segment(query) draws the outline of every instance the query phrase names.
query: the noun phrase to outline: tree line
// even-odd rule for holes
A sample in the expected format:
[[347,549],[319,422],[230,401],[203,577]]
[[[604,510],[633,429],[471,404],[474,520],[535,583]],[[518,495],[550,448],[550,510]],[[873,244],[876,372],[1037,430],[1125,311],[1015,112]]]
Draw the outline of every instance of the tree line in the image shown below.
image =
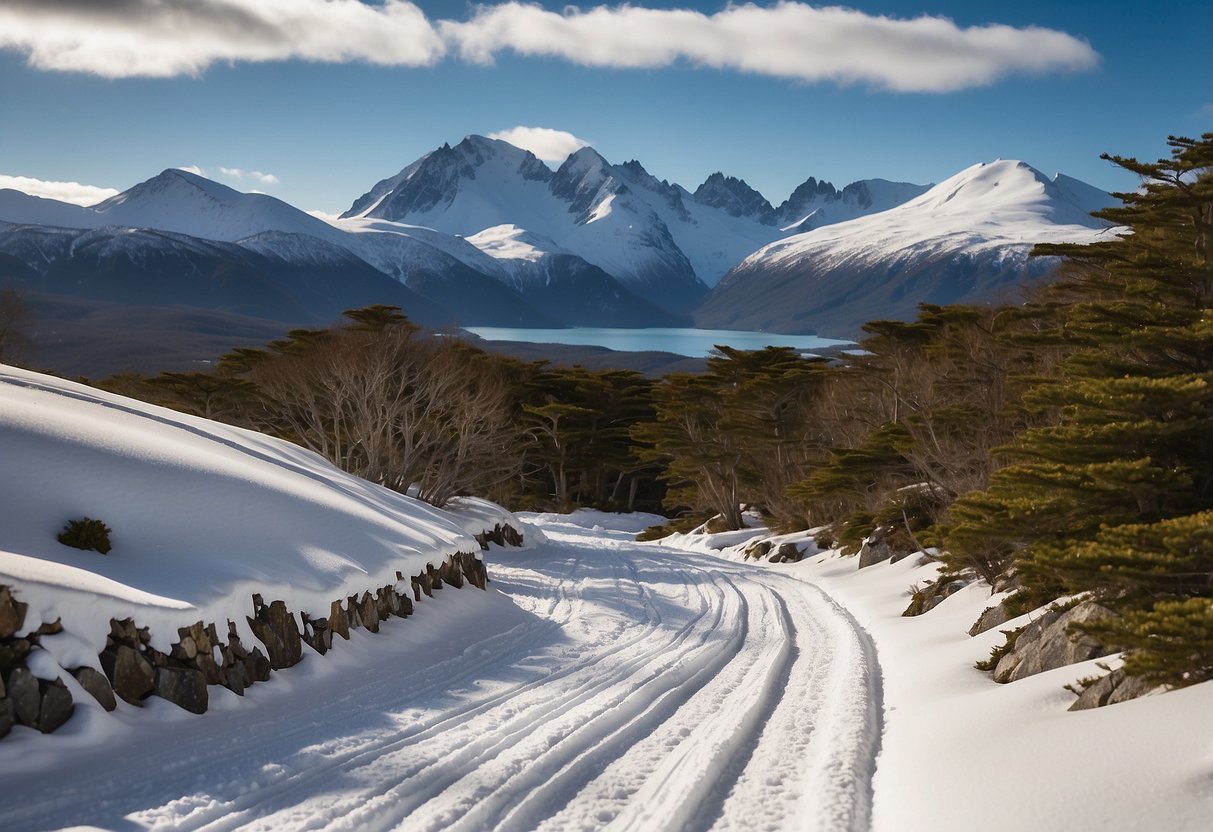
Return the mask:
[[211,372],[116,377],[104,383],[112,389],[287,438],[370,480],[441,505],[457,494],[480,493],[517,508],[562,509],[583,505],[615,510],[646,509],[738,529],[746,507],[783,530],[815,528],[822,542],[853,551],[879,527],[906,550],[937,546],[948,576],[977,575],[993,584],[1014,577],[1023,610],[1065,595],[1088,594],[1122,615],[1090,628],[1104,642],[1128,648],[1126,671],[1159,683],[1182,684],[1213,678],[1213,266],[1213,133],[1199,139],[1169,137],[1170,156],[1153,163],[1108,155],[1103,158],[1138,175],[1143,185],[1097,215],[1127,229],[1092,245],[1040,245],[1034,253],[1063,258],[1058,278],[1019,305],[921,307],[916,321],[872,321],[857,349],[834,359],[806,358],[785,347],[746,352],[719,346],[703,372],[648,379],[630,371],[556,367],[487,354],[457,337],[422,332],[390,306],[351,311],[337,328],[295,331],[262,349],[230,352]]

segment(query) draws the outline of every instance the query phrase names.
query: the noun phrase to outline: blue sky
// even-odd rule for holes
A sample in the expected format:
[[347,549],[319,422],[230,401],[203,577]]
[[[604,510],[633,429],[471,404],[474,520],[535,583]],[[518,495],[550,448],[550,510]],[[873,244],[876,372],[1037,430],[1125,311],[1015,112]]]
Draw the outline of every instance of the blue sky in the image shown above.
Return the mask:
[[[707,18],[606,14],[611,33],[587,17],[577,35],[546,31],[551,20],[517,5],[498,7],[494,25],[439,30],[439,21],[467,22],[475,13],[468,3],[391,1],[393,19],[381,5],[334,20],[223,19],[166,19],[160,29],[148,24],[148,0],[7,0],[0,7],[0,174],[124,189],[171,166],[194,166],[227,185],[274,194],[306,210],[341,211],[370,186],[442,143],[523,125],[565,131],[591,143],[612,162],[638,158],[652,174],[693,188],[716,169],[743,178],[776,204],[809,175],[843,185],[860,177],[936,182],[973,163],[999,157],[1023,159],[1050,174],[1060,171],[1108,189],[1132,189],[1134,180],[1097,158],[1101,150],[1153,159],[1165,154],[1165,135],[1213,131],[1213,2],[1122,2],[854,2],[855,14],[820,43],[775,19],[768,2],[721,34]],[[947,43],[918,40],[905,21],[922,17],[950,19],[961,34]],[[715,16],[725,4],[645,0],[632,10],[692,9]],[[261,9],[296,3],[294,14],[320,0],[261,0]],[[963,30],[1001,23],[991,40]],[[218,3],[192,0],[191,16]],[[823,31],[816,17],[806,17],[806,33]],[[233,0],[222,8],[256,7],[254,0]],[[903,23],[885,28],[881,15]]]

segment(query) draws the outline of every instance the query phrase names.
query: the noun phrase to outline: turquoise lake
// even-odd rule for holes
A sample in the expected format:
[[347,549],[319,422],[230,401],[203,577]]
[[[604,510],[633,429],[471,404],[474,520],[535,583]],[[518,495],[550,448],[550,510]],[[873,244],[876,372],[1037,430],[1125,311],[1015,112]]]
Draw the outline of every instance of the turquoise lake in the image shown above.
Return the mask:
[[848,345],[852,342],[807,335],[787,335],[763,332],[682,328],[655,328],[633,329],[580,327],[557,329],[528,329],[497,327],[464,327],[467,331],[487,340],[518,341],[604,347],[622,351],[663,351],[691,357],[707,356],[714,346],[719,344],[743,350],[755,350],[770,346],[785,346],[805,351]]

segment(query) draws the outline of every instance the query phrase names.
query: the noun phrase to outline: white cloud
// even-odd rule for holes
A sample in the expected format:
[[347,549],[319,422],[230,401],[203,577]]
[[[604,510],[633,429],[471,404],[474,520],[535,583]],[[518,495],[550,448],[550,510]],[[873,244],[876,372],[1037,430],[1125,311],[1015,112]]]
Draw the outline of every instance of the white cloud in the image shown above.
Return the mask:
[[530,151],[542,161],[562,162],[572,153],[581,148],[589,146],[589,142],[567,132],[543,127],[517,126],[506,130],[487,134],[489,138],[505,141],[517,147]]
[[273,173],[266,173],[255,170],[246,170],[239,168],[232,168],[221,166],[218,168],[222,174],[231,178],[240,179],[248,178],[264,185],[274,185],[279,184],[280,180]]
[[608,68],[656,68],[678,63],[813,82],[860,83],[895,91],[944,92],[989,84],[1009,74],[1084,70],[1094,67],[1100,58],[1086,41],[1057,30],[994,24],[963,28],[944,17],[891,18],[837,6],[815,7],[799,2],[729,5],[716,13],[625,5],[549,11],[538,4],[515,2],[476,6],[469,20],[431,20],[410,0],[386,0],[375,4],[349,0],[4,0],[0,5],[0,48],[25,52],[30,65],[42,69],[85,72],[110,77],[197,75],[215,62],[305,60],[407,66],[434,65],[451,52],[468,61],[489,64],[501,52],[562,59],[578,65]]
[[468,22],[440,21],[439,29],[465,60],[489,64],[499,52],[560,58],[584,66],[620,68],[657,68],[683,60],[695,65],[813,82],[862,83],[894,91],[943,92],[988,84],[1010,73],[1089,69],[1098,62],[1098,54],[1084,41],[1062,32],[1038,27],[1016,28],[999,24],[962,28],[944,17],[890,18],[836,6],[819,8],[796,2],[781,2],[772,6],[730,5],[712,16],[689,10],[599,6],[585,11],[571,7],[558,14],[534,4],[512,2],[479,8]]
[[206,177],[207,175],[206,171],[202,168],[196,165],[188,165],[184,166],[178,166],[176,169],[197,175],[198,176]]
[[363,61],[376,64],[416,66],[436,63],[446,49],[423,12],[408,0],[388,0],[373,6],[354,0],[54,0],[6,0],[0,8],[0,47],[26,52],[30,65],[43,69],[86,72],[108,77],[196,75],[215,62],[303,60],[325,62]]
[[48,198],[83,206],[93,205],[118,194],[118,190],[71,182],[45,181],[29,177],[0,174],[0,189],[14,189],[33,196]]

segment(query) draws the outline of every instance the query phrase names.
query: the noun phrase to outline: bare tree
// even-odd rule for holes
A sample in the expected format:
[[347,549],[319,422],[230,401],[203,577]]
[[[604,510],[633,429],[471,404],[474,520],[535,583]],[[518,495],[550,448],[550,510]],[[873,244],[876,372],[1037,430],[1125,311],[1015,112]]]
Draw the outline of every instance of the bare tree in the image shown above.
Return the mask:
[[520,436],[512,420],[512,396],[509,384],[490,358],[451,339],[420,335],[413,326],[386,325],[381,327],[352,327],[309,339],[300,349],[290,349],[252,366],[249,372],[265,397],[258,426],[277,431],[322,455],[345,470],[402,492],[416,486],[419,498],[440,506],[457,494],[488,488],[517,473],[521,466]]

